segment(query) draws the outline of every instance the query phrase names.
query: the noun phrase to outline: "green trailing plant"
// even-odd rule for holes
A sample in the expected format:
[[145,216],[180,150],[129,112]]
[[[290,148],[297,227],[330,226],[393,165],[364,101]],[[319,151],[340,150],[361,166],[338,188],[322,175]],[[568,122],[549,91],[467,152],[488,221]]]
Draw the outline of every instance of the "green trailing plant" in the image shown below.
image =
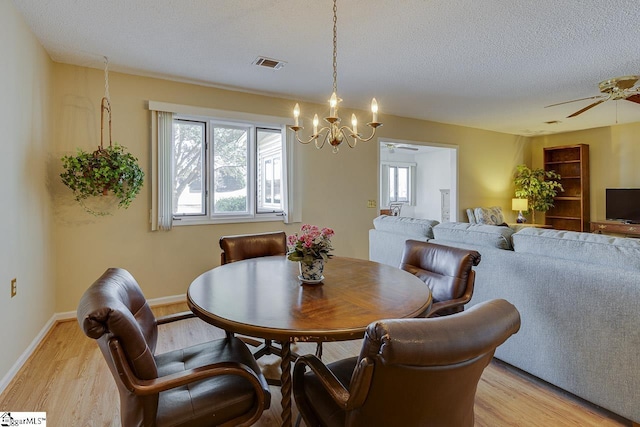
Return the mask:
[[515,174],[514,180],[516,197],[527,199],[529,209],[527,213],[532,212],[532,223],[535,223],[535,211],[546,212],[553,206],[554,199],[559,191],[565,191],[559,181],[562,177],[554,171],[541,169],[531,169],[524,165],[518,165]]
[[126,152],[124,148],[116,143],[105,148],[100,147],[95,151],[91,153],[78,149],[75,156],[64,156],[62,160],[64,172],[60,174],[63,183],[73,191],[75,199],[82,204],[84,208],[91,213],[100,215],[104,213],[94,211],[85,205],[84,201],[90,197],[107,195],[111,192],[118,200],[118,206],[127,209],[140,190],[144,180],[144,173],[138,164],[138,159],[131,154]]
[[[63,183],[73,191],[74,197],[87,211],[95,215],[105,215],[106,213],[90,208],[85,204],[85,200],[91,197],[113,195],[118,201],[118,207],[128,208],[133,200],[140,191],[144,180],[144,173],[138,164],[138,159],[131,154],[126,152],[125,147],[111,143],[111,107],[108,95],[108,72],[105,64],[105,95],[101,102],[101,127],[100,144],[95,152],[88,153],[78,147],[76,156],[62,156],[64,172],[60,174]],[[105,149],[103,144],[104,122],[104,116],[105,110],[108,114],[109,145]]]

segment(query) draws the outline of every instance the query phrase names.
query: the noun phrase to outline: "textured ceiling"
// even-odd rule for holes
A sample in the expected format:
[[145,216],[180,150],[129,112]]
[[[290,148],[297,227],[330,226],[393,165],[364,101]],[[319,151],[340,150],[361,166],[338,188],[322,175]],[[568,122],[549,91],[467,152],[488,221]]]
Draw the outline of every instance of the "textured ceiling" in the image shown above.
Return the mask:
[[[598,81],[631,74],[640,74],[640,6],[637,0],[338,0],[338,88],[344,106],[365,109],[374,95],[379,101],[381,121],[386,113],[521,135],[537,135],[640,121],[640,105],[627,101],[608,101],[570,120],[565,117],[591,103],[587,100],[544,109],[545,105],[598,95]],[[332,1],[326,0],[12,0],[54,61],[102,69],[102,55],[109,58],[109,70],[166,78],[314,102],[324,103],[331,93]],[[250,65],[259,55],[287,62],[284,68],[275,71]],[[558,120],[558,124],[543,123]]]

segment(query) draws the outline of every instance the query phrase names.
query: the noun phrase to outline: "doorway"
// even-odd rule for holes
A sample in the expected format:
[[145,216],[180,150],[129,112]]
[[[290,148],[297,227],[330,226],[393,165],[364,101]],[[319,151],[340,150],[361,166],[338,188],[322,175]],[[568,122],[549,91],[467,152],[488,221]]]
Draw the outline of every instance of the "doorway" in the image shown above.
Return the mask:
[[442,222],[457,221],[458,201],[457,176],[457,153],[458,147],[454,145],[386,139],[380,138],[379,143],[379,203],[380,209],[389,209],[390,204],[402,203],[401,216],[430,219]]

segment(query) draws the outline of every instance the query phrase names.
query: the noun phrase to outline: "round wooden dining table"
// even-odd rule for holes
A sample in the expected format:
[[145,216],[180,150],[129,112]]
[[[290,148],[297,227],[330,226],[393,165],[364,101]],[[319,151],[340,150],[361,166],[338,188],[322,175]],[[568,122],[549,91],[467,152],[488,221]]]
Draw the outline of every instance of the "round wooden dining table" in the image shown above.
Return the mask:
[[206,272],[195,279],[189,287],[187,295],[188,305],[195,314],[206,322],[230,332],[277,341],[282,345],[281,358],[282,426],[291,426],[291,357],[290,344],[297,341],[312,342],[341,341],[362,338],[366,327],[372,322],[383,319],[418,317],[430,308],[432,300],[430,290],[422,280],[405,271],[386,265],[359,259],[340,257],[334,257],[325,264],[323,282],[316,284],[304,284],[298,279],[299,271],[298,263],[289,261],[284,255],[249,259],[220,266]]

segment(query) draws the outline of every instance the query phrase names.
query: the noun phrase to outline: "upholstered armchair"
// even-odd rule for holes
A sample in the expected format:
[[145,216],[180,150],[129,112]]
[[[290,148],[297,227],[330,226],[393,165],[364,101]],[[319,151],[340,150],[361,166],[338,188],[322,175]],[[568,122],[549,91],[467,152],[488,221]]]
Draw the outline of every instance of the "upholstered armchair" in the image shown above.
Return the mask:
[[299,357],[294,365],[293,388],[296,403],[308,427],[321,426],[443,426],[472,427],[474,423],[474,402],[477,385],[485,367],[490,363],[496,348],[520,329],[520,317],[516,308],[505,300],[492,300],[477,305],[467,311],[439,318],[382,320],[368,325],[359,356],[325,365],[314,355]]
[[433,303],[429,311],[424,316],[429,317],[452,314],[464,310],[464,305],[470,301],[473,293],[475,278],[475,273],[471,267],[478,265],[481,259],[480,253],[474,250],[468,250],[420,241],[412,240],[406,240],[400,268],[413,274],[425,282],[432,292]]
[[122,426],[202,426],[223,425],[227,426],[250,425],[256,422],[270,403],[270,393],[267,383],[250,351],[242,341],[229,335],[225,338],[158,355],[154,354],[158,337],[158,325],[195,316],[190,312],[156,319],[146,301],[139,286],[130,273],[122,269],[110,268],[86,290],[80,301],[76,316],[85,335],[96,340],[116,383],[119,393]]

